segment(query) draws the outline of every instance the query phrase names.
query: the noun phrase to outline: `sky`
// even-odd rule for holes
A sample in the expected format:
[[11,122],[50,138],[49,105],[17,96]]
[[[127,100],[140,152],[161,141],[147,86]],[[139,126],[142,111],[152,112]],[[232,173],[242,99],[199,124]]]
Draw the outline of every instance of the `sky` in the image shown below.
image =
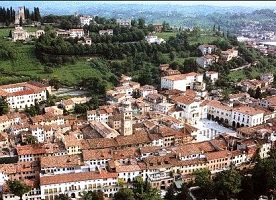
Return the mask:
[[9,6],[13,6],[15,7],[23,5],[27,6],[31,6],[35,5],[39,7],[42,7],[50,5],[54,5],[61,6],[73,4],[80,6],[80,5],[91,4],[92,2],[97,3],[102,3],[109,4],[107,3],[129,4],[134,4],[132,3],[139,4],[165,4],[184,5],[188,6],[193,5],[206,5],[223,7],[234,6],[256,7],[257,8],[272,8],[272,7],[276,8],[276,1],[1,1],[0,6],[8,7]]

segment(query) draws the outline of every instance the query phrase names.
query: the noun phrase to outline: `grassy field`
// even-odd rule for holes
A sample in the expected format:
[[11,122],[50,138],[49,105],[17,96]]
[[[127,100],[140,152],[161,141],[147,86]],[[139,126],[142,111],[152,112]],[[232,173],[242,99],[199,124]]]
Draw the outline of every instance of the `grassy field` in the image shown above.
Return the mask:
[[202,35],[204,34],[200,35],[199,37],[191,37],[189,41],[190,44],[198,44],[196,43],[204,44],[211,43],[219,37],[215,36],[208,34],[206,34]]
[[[5,72],[0,75],[0,85],[11,80],[16,81],[20,81],[28,79],[50,79],[56,77],[63,83],[67,85],[74,85],[80,82],[81,78],[96,77],[101,77],[105,76],[99,70],[91,68],[90,64],[84,58],[77,60],[75,64],[68,64],[52,68],[54,73],[47,73],[44,71],[45,65],[41,64],[35,56],[33,44],[24,44],[19,42],[15,42],[9,41],[4,37],[8,37],[11,28],[0,28],[0,42],[2,42],[14,49],[14,59],[10,60],[0,61],[0,70]],[[211,41],[215,39],[215,37],[207,34],[208,35],[203,35],[198,38],[192,38],[191,41],[193,43],[201,42],[203,43]],[[167,40],[172,36],[176,36],[177,32],[164,32],[162,33],[156,33],[157,36]],[[181,58],[176,56],[175,60],[182,64],[186,58]],[[29,31],[34,31],[38,29],[35,27],[27,27],[26,29]],[[165,54],[166,57],[169,58],[169,54]],[[111,84],[108,86],[111,87]]]
[[166,42],[171,36],[175,37],[178,32],[158,32],[154,34],[159,38],[163,38]]
[[[229,76],[230,81],[234,81],[235,83],[235,81],[247,79],[246,75],[244,71],[245,70],[237,70],[239,71],[234,71],[229,73],[228,78]],[[250,72],[251,77],[255,79],[256,79],[263,73],[265,73],[259,69],[253,68]],[[267,71],[265,72],[272,72],[274,75],[276,72],[276,67],[274,67],[273,70]]]

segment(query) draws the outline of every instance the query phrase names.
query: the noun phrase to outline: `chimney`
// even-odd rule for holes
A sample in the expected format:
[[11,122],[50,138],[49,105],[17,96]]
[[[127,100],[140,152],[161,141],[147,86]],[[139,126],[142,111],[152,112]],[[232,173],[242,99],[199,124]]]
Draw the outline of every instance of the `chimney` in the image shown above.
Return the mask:
[[78,164],[80,167],[81,164],[81,160],[79,156],[78,158]]

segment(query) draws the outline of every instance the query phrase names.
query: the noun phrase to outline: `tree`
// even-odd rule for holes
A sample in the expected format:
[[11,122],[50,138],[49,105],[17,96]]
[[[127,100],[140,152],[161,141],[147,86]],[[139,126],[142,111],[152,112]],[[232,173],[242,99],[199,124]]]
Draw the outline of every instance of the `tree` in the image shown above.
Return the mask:
[[200,187],[199,191],[201,198],[212,198],[213,196],[214,184],[211,178],[211,172],[207,169],[201,169],[194,172],[195,178],[195,185]]
[[145,20],[143,18],[139,18],[138,21],[138,28],[140,29],[144,29],[145,27]]
[[176,198],[176,200],[188,200],[190,199],[189,190],[186,183],[183,183],[181,187],[180,191],[177,195]]
[[26,139],[26,142],[29,144],[37,144],[38,142],[38,141],[37,137],[32,135],[28,135]]
[[175,58],[175,52],[173,51],[171,52],[170,52],[169,56],[171,61],[173,61]]
[[23,21],[21,15],[19,21],[19,26],[23,27],[21,26],[23,26]]
[[14,181],[8,180],[6,182],[12,194],[14,194],[14,195],[19,197],[20,199],[21,200],[22,200],[22,198],[24,194],[29,192],[31,189],[31,187],[22,182],[21,182],[17,180],[12,180]]
[[239,172],[233,169],[229,170],[223,171],[217,174],[214,180],[215,184],[215,189],[217,196],[218,199],[227,199],[234,198],[241,190],[241,176]]
[[60,81],[56,78],[58,77],[55,77],[49,80],[49,85],[54,87],[55,90],[58,90],[60,87]]
[[54,199],[57,200],[71,200],[73,199],[69,197],[68,194],[58,194],[60,195],[56,195]]
[[214,23],[213,27],[213,31],[214,33],[216,29],[216,25]]
[[87,191],[89,192],[84,191],[83,193],[82,191],[81,198],[83,200],[104,200],[104,193],[101,191],[95,191],[91,192],[93,191]]
[[164,197],[164,200],[176,200],[175,192],[176,192],[174,187],[172,183],[167,189],[167,191]]
[[260,99],[262,94],[261,92],[261,88],[259,87],[257,87],[255,94],[255,99]]
[[0,115],[3,115],[8,113],[9,111],[8,103],[7,103],[6,99],[2,98],[0,98]]
[[256,199],[254,197],[254,187],[253,187],[254,185],[252,179],[252,177],[250,176],[243,176],[241,182],[241,190],[239,194],[238,195],[238,199],[248,200],[252,200]]
[[119,191],[114,194],[114,200],[135,200],[133,191],[131,189],[127,188],[121,188]]

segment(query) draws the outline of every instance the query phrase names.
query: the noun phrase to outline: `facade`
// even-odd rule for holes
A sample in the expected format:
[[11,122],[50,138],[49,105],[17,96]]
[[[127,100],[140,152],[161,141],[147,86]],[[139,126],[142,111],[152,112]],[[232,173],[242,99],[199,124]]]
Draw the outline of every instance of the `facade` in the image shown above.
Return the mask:
[[133,134],[132,123],[132,113],[131,102],[125,101],[123,105],[122,115],[121,126],[121,134],[125,136],[127,135],[131,135]]
[[90,23],[93,19],[91,16],[81,16],[80,18],[80,22],[82,27],[85,25],[89,25]]
[[79,37],[77,38],[84,37],[85,36],[84,31],[83,29],[71,29],[69,30],[70,32],[70,37],[74,37],[72,38]]
[[105,30],[99,30],[99,35],[113,35],[113,30],[112,29],[109,29]]
[[218,72],[212,71],[206,71],[205,73],[206,77],[210,79],[212,82],[213,83],[217,82],[215,81],[218,80],[218,74],[219,76]]
[[149,44],[156,43],[158,44],[165,43],[165,40],[161,38],[156,37],[158,36],[152,36],[150,35],[145,37],[145,41],[149,43]]
[[117,24],[122,27],[130,27],[131,25],[131,19],[117,19]]
[[200,45],[198,48],[202,53],[203,55],[210,54],[211,54],[218,49],[216,46],[217,45],[212,45],[202,44],[204,45]]
[[12,109],[17,109],[22,110],[26,107],[34,106],[36,102],[39,102],[47,99],[46,92],[47,89],[50,94],[52,92],[51,91],[50,87],[43,85],[39,83],[31,82],[21,82],[23,83],[12,84],[0,86],[0,97],[5,98],[11,110]]
[[54,195],[64,194],[68,194],[69,197],[74,198],[81,198],[81,191],[96,191],[100,190],[104,191],[106,197],[113,197],[118,190],[117,177],[118,177],[117,173],[110,173],[103,170],[99,172],[83,172],[75,173],[61,174],[53,176],[46,176],[40,177],[41,198],[47,200],[54,200]]
[[17,13],[15,15],[15,24],[18,25],[20,24],[20,18],[24,24],[26,20],[25,21],[25,16],[24,7],[19,7]]
[[229,49],[225,51],[221,51],[222,60],[223,59],[225,60],[228,61],[236,57],[238,57],[238,50],[233,49]]
[[205,68],[212,64],[217,62],[219,57],[216,55],[205,55],[196,59],[196,62],[200,67]]
[[177,89],[181,91],[186,91],[186,76],[183,74],[179,75],[176,75],[161,77],[161,89],[167,89],[171,90],[173,89]]

